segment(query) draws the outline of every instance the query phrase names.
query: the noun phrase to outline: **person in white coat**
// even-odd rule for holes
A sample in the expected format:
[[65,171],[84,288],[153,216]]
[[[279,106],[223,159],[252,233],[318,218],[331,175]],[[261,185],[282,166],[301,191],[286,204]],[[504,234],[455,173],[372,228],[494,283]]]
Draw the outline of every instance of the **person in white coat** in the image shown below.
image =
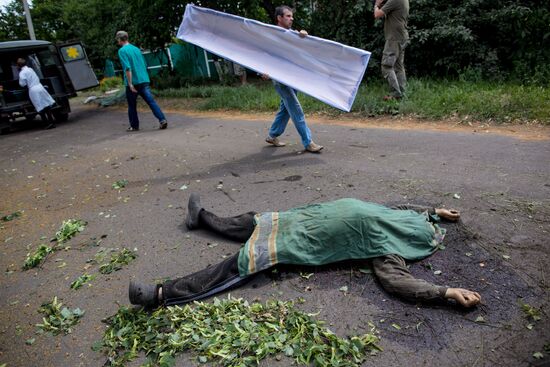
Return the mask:
[[26,61],[20,57],[17,61],[17,66],[19,70],[19,83],[21,87],[27,87],[29,92],[29,96],[32,103],[36,110],[40,115],[43,122],[44,122],[47,130],[55,127],[55,122],[50,109],[55,105],[55,101],[41,83],[38,76],[34,70],[26,65]]

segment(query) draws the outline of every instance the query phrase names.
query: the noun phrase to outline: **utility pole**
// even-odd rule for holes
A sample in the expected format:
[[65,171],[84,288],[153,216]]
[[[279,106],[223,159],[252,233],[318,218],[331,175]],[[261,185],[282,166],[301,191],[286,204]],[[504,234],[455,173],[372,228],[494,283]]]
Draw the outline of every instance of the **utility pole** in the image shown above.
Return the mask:
[[30,11],[27,0],[22,0],[24,8],[25,15],[29,31],[29,35],[31,40],[36,40],[34,29],[31,17]]

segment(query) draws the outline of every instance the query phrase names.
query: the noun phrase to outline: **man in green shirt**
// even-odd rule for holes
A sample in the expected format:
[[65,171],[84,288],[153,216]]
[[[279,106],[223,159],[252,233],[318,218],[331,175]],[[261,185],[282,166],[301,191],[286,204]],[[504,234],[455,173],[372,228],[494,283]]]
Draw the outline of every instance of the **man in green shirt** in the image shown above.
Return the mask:
[[407,29],[407,24],[409,13],[409,0],[375,0],[374,15],[375,19],[384,17],[384,28],[385,44],[381,63],[382,65],[382,75],[388,82],[391,91],[390,95],[385,97],[386,100],[402,98],[406,87],[406,77],[404,65],[404,61],[405,49],[409,42],[409,37]]
[[346,260],[372,260],[374,272],[387,291],[408,299],[416,300],[453,299],[462,306],[470,307],[479,303],[481,298],[478,293],[464,289],[438,286],[412,276],[404,260],[418,260],[429,256],[436,251],[445,234],[445,230],[436,225],[440,218],[455,221],[460,217],[456,210],[438,209],[404,204],[393,208],[354,199],[344,199],[296,208],[284,212],[246,213],[236,217],[222,218],[202,208],[198,195],[192,194],[189,201],[186,224],[189,229],[205,228],[245,244],[239,252],[220,263],[184,277],[155,285],[147,285],[130,282],[129,295],[131,303],[152,307],[186,303],[207,297],[244,283],[254,274],[270,268],[278,264],[303,265],[323,265]]
[[150,81],[145,60],[139,48],[128,42],[128,33],[124,31],[117,31],[116,36],[117,43],[120,47],[118,54],[123,70],[124,80],[126,88],[126,96],[128,103],[129,126],[127,131],[139,131],[139,120],[137,110],[137,98],[139,94],[149,106],[154,115],[159,120],[159,129],[166,129],[168,124],[165,116],[152,95],[149,85]]

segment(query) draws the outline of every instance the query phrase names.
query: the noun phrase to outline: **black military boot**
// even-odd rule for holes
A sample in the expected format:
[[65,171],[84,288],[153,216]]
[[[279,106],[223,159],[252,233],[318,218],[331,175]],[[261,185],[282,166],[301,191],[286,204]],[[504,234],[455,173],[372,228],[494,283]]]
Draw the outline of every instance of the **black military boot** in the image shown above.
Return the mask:
[[199,214],[202,209],[200,202],[200,196],[196,193],[192,193],[189,198],[188,207],[188,211],[185,223],[189,230],[197,229],[199,226]]
[[149,308],[154,308],[159,305],[158,296],[158,290],[159,286],[157,285],[143,284],[132,281],[130,281],[129,288],[129,299],[132,304],[136,305],[140,305]]

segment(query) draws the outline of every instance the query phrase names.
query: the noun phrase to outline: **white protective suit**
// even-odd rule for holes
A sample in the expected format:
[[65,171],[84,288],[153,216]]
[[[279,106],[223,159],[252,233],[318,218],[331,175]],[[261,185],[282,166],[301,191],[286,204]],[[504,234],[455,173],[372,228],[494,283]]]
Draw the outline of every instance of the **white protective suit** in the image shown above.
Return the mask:
[[19,84],[23,87],[27,86],[29,91],[29,97],[37,112],[41,112],[45,108],[53,105],[55,102],[54,100],[48,92],[40,82],[38,77],[35,71],[27,66],[23,66],[19,74]]

